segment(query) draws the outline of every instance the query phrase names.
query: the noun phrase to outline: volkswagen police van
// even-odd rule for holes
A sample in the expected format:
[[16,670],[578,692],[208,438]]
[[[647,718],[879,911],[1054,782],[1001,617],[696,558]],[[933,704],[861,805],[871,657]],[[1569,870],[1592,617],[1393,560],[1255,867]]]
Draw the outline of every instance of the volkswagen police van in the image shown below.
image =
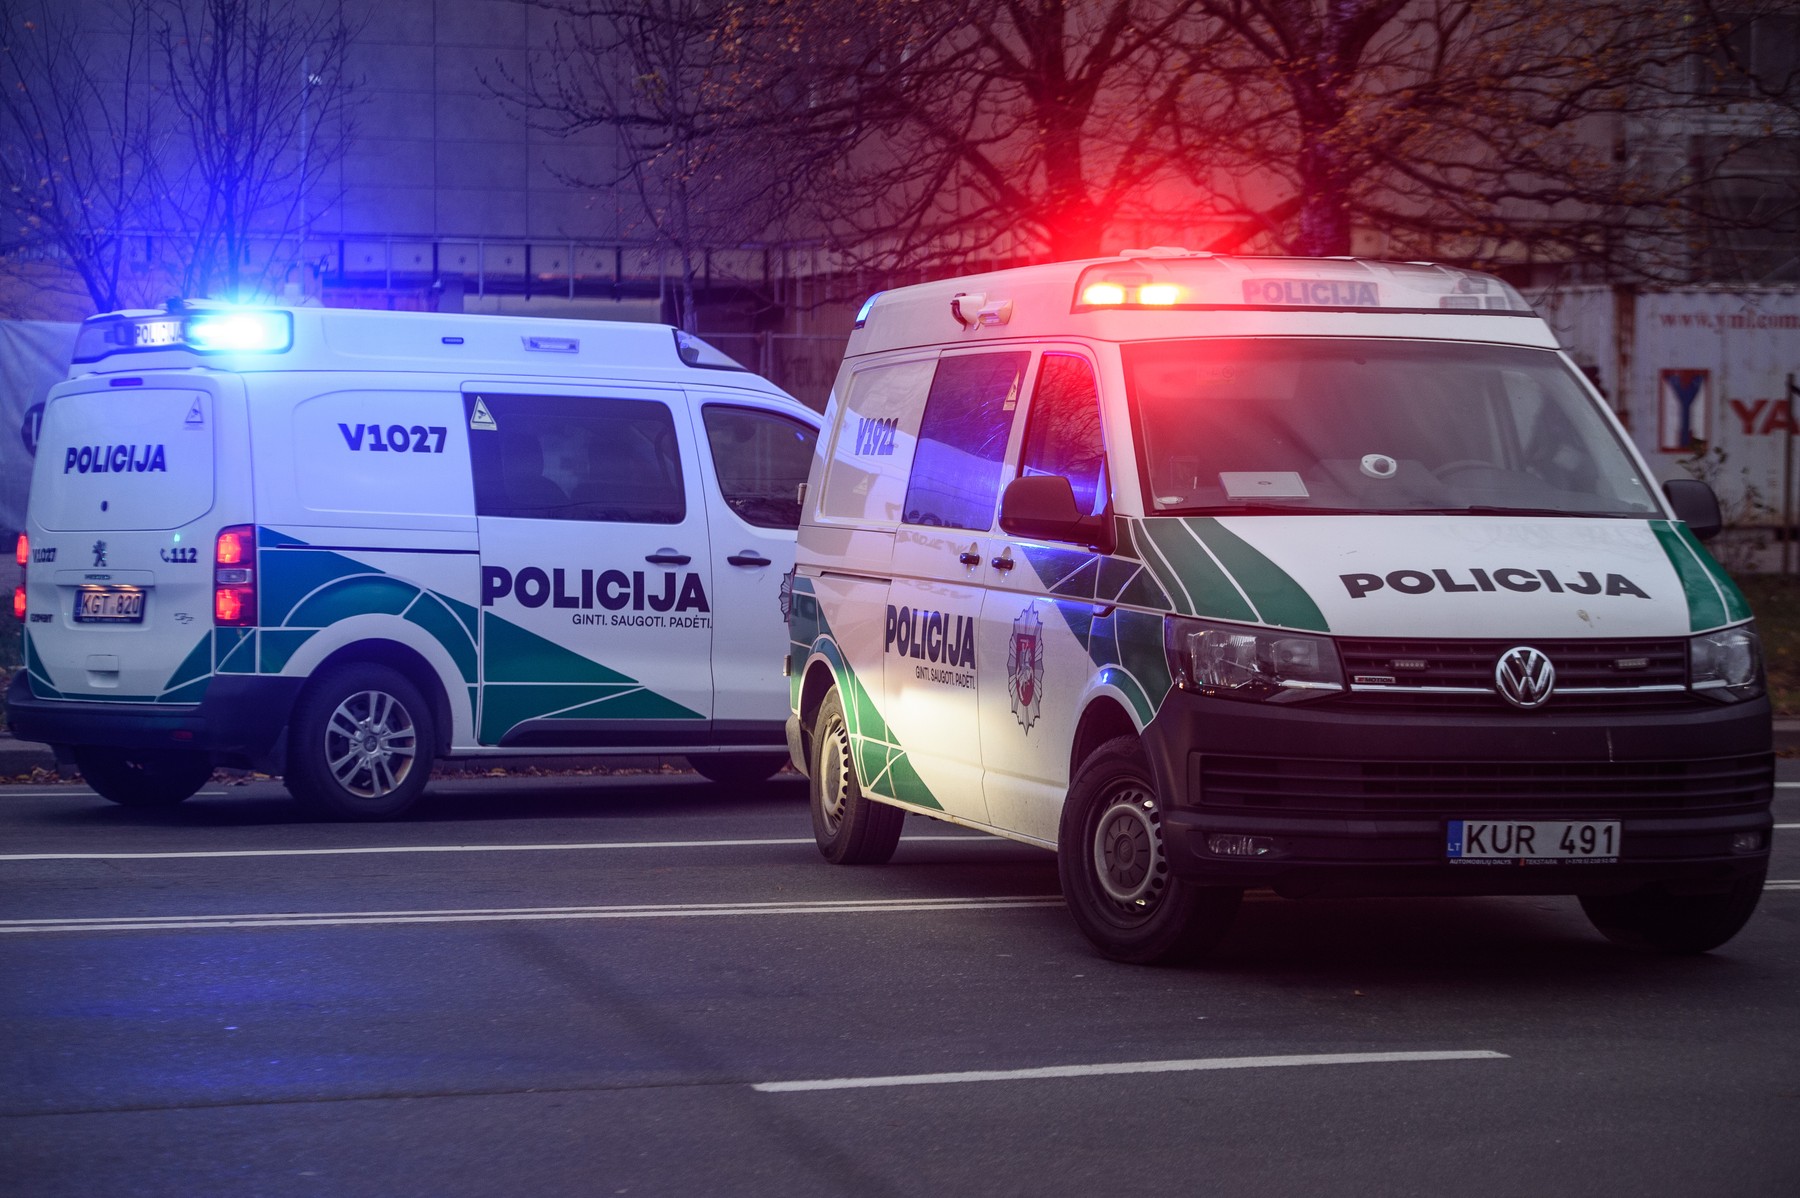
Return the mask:
[[19,556],[27,578],[13,606],[24,623],[24,666],[8,688],[9,722],[18,737],[69,747],[87,782],[109,799],[136,806],[181,802],[221,763],[279,771],[298,799],[340,818],[394,817],[415,800],[436,758],[611,753],[682,754],[708,778],[763,779],[785,763],[784,594],[802,485],[817,433],[817,415],[701,340],[665,325],[323,309],[172,308],[95,316],[81,328],[70,375],[46,399]]
[[824,856],[842,863],[888,860],[908,811],[1054,849],[1070,913],[1101,953],[1136,963],[1192,957],[1220,939],[1247,887],[1288,896],[1575,894],[1596,927],[1613,940],[1668,951],[1705,951],[1734,935],[1758,902],[1771,840],[1772,733],[1756,630],[1742,595],[1700,545],[1720,524],[1712,491],[1693,479],[1657,485],[1610,412],[1511,286],[1480,274],[1423,264],[1220,257],[1165,248],[881,292],[863,308],[834,388],[803,504],[791,620],[789,751],[810,777],[814,831]]

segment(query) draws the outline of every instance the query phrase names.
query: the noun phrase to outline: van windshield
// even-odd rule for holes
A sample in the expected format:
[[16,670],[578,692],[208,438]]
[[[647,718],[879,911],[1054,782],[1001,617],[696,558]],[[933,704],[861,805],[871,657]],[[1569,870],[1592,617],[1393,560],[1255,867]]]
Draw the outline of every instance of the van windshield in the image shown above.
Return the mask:
[[1474,343],[1294,338],[1224,338],[1135,343],[1122,346],[1128,391],[1135,415],[1147,488],[1146,511],[1158,514],[1364,513],[1529,514],[1645,518],[1660,513],[1652,489],[1569,366],[1553,351]]

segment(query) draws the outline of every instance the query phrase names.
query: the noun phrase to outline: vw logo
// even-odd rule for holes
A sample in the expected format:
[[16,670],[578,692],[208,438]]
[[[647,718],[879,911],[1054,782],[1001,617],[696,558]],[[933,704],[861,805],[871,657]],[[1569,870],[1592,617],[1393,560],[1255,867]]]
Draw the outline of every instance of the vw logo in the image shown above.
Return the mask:
[[1495,669],[1496,686],[1501,696],[1514,706],[1524,709],[1538,708],[1551,696],[1555,681],[1555,669],[1549,658],[1542,652],[1530,646],[1517,646],[1501,654]]

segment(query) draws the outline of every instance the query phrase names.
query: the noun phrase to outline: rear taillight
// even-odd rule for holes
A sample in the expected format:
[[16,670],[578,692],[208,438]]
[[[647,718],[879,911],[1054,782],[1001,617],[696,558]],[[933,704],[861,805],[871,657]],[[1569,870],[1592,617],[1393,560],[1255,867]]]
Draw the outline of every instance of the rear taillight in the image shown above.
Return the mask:
[[[27,611],[26,589],[22,578],[21,583],[15,588],[12,601],[12,610],[14,617],[22,621],[26,619]],[[27,534],[21,533],[17,539],[15,550],[15,559],[22,572],[26,569],[29,559],[29,544]]]
[[253,525],[225,527],[217,536],[215,547],[215,581],[214,612],[216,626],[251,626],[256,620],[255,549]]

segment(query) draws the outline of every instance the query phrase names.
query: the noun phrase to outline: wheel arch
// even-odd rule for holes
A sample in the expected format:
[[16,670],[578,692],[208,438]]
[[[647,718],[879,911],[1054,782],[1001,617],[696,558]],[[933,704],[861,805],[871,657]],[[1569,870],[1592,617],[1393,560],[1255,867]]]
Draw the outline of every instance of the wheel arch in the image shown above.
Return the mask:
[[812,739],[819,709],[830,690],[837,685],[836,673],[830,662],[821,655],[815,655],[806,665],[799,693],[797,712],[799,719],[799,732],[804,759],[811,762],[813,748]]
[[1070,743],[1069,776],[1072,781],[1083,763],[1102,745],[1116,737],[1124,735],[1139,736],[1141,731],[1124,704],[1118,697],[1103,692],[1093,696],[1083,710]]
[[434,752],[441,757],[452,747],[454,715],[437,670],[416,648],[393,640],[376,638],[356,641],[342,646],[319,661],[309,672],[309,678],[301,693],[302,697],[316,685],[317,680],[338,666],[350,664],[379,664],[395,670],[418,688],[430,706],[434,727]]

